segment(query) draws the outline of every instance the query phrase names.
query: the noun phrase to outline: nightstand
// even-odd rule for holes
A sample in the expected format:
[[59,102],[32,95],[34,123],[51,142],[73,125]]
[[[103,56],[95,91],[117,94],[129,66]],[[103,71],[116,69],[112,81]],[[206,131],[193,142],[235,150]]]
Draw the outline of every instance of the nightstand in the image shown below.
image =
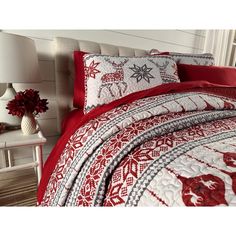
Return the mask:
[[[37,174],[38,184],[42,176],[43,160],[42,147],[45,142],[46,142],[46,138],[43,135],[39,127],[38,128],[35,134],[29,135],[23,135],[22,131],[20,129],[18,130],[4,132],[4,133],[0,134],[0,149],[1,155],[3,159],[2,162],[3,168],[0,168],[0,173],[19,170],[22,169],[34,168]],[[12,160],[11,150],[15,148],[25,148],[27,147],[31,147],[32,149],[32,157],[33,161],[29,163],[25,164],[19,165],[14,166]],[[7,164],[8,161],[8,166]]]

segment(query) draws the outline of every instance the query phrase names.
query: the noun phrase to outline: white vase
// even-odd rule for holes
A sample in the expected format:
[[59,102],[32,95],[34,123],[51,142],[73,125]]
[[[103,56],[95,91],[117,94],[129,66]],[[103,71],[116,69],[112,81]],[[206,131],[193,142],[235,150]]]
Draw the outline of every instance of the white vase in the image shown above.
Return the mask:
[[33,134],[36,132],[36,121],[33,114],[31,113],[25,113],[25,114],[22,118],[21,125],[21,129],[24,135],[28,135]]

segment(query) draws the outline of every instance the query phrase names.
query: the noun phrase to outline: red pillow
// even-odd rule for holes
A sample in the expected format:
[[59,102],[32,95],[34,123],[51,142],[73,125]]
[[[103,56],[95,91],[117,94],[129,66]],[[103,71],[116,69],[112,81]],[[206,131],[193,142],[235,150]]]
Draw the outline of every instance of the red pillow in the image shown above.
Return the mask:
[[198,81],[202,80],[217,84],[231,86],[236,86],[236,68],[232,67],[209,66],[193,65],[181,64],[178,64],[177,67],[178,67],[178,71],[179,77],[181,82],[190,81]]
[[85,91],[84,80],[85,76],[84,71],[84,67],[83,56],[88,53],[80,51],[75,51],[74,54],[74,60],[75,72],[74,91],[73,106],[78,108],[82,108],[84,107]]

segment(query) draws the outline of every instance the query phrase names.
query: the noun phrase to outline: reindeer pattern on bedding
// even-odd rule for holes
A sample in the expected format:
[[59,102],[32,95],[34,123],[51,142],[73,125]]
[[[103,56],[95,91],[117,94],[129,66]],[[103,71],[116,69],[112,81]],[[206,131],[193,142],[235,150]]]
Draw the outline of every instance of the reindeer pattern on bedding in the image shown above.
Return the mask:
[[[118,89],[119,91],[119,95],[122,96],[122,95],[127,89],[127,84],[124,80],[124,72],[123,68],[124,64],[128,62],[128,59],[126,59],[122,62],[118,63],[112,62],[110,59],[106,58],[105,61],[106,61],[112,65],[115,70],[115,72],[108,73],[104,74],[101,78],[102,84],[99,89],[98,96],[99,99],[101,97],[101,93],[104,88],[108,89],[109,92],[112,97],[115,97],[114,93],[113,93],[111,88],[115,85]],[[122,93],[121,85],[125,86]]]
[[152,57],[120,57],[89,54],[84,57],[84,66],[86,74],[85,87],[85,113],[98,106],[109,103],[114,100],[121,98],[129,94],[158,86],[164,83],[179,82],[176,63],[170,56]]

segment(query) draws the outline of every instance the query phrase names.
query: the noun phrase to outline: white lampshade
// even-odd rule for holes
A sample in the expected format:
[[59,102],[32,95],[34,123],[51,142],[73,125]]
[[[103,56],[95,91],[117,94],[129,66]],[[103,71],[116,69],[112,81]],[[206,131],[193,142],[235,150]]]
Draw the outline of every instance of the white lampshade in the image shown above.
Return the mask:
[[39,71],[38,59],[35,45],[33,40],[29,38],[22,36],[0,32],[0,83],[7,83],[7,87],[5,92],[1,98],[0,96],[0,122],[3,122],[9,125],[20,125],[20,118],[8,114],[6,107],[9,101],[13,99],[17,92],[13,89],[12,83],[32,83],[41,81],[41,77]]
[[40,82],[41,79],[39,71],[38,61],[36,49],[34,41],[32,39],[22,36],[11,34],[0,32],[0,83],[29,83]]

